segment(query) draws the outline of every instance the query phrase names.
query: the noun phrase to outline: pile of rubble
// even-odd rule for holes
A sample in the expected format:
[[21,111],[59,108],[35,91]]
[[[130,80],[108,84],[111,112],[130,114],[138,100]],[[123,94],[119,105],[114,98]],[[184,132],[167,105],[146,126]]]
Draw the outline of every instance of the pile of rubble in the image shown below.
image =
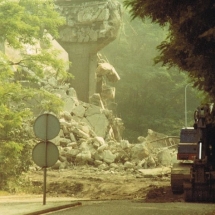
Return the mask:
[[154,168],[162,166],[171,166],[175,157],[175,147],[177,143],[177,139],[170,138],[165,135],[155,132],[149,129],[147,137],[138,137],[137,143],[129,143],[129,141],[123,139],[124,124],[120,118],[115,117],[112,111],[107,109],[103,103],[100,94],[94,94],[90,99],[90,103],[86,103],[78,100],[75,90],[68,85],[70,84],[59,85],[55,78],[50,76],[45,80],[43,80],[44,89],[60,97],[64,102],[63,111],[57,116],[59,119],[61,127],[59,135],[51,141],[58,146],[60,156],[58,162],[51,168],[58,169],[65,169],[74,167],[76,165],[90,165],[101,170],[120,171],[124,170],[132,172],[141,169]]
[[[134,143],[132,144],[122,138],[122,135],[124,127],[122,120],[119,118],[115,118],[111,110],[108,110],[101,106],[90,103],[86,103],[82,102],[77,99],[75,90],[68,85],[64,85],[64,87],[59,89],[55,89],[54,93],[60,96],[65,101],[64,109],[59,116],[61,128],[59,135],[51,141],[57,145],[60,153],[59,159],[53,167],[55,169],[64,169],[73,167],[75,165],[91,165],[96,167],[101,170],[111,170],[118,171],[122,170],[133,171],[140,169],[153,168],[160,166],[169,166],[172,164],[174,157],[174,147],[177,142],[174,140],[149,129],[147,138],[141,137],[138,138],[138,143]],[[55,81],[51,77],[48,82]]]
[[[94,166],[101,170],[127,170],[132,171],[140,169],[153,168],[163,166],[171,166],[174,158],[174,149],[168,149],[168,146],[159,146],[151,151],[149,145],[151,144],[147,140],[151,135],[151,130],[146,138],[141,142],[135,144],[131,144],[126,140],[116,141],[113,136],[108,134],[105,139],[103,135],[98,136],[91,125],[86,120],[88,116],[83,114],[81,119],[77,120],[77,115],[72,115],[64,110],[60,118],[61,128],[59,136],[53,140],[58,147],[60,152],[59,160],[53,168],[56,169],[63,169],[72,167],[75,165],[86,165],[86,164]],[[107,130],[112,131],[111,124],[108,124],[108,119],[104,113],[100,112],[95,114],[100,114],[105,119],[97,122],[101,125],[103,122]],[[96,107],[89,104],[88,107],[84,107],[86,114],[89,110],[98,110]],[[101,130],[97,131],[104,134],[104,127],[101,126]],[[71,114],[74,114],[73,110]]]
[[[120,171],[124,170],[132,172],[137,170],[160,167],[170,167],[175,159],[175,149],[178,139],[170,138],[166,135],[160,134],[149,129],[147,137],[143,137],[141,136],[137,138],[137,143],[129,143],[129,141],[123,139],[123,134],[124,126],[122,119],[115,117],[112,111],[108,109],[106,105],[108,96],[103,96],[102,91],[91,96],[89,104],[77,99],[76,91],[68,84],[63,84],[59,85],[59,83],[54,76],[47,76],[43,81],[43,88],[61,98],[64,102],[63,111],[57,116],[59,119],[61,127],[59,135],[51,141],[58,146],[60,156],[58,162],[51,168],[58,169],[66,169],[71,168],[77,165],[90,165],[99,169],[100,170]],[[116,81],[120,79],[115,70],[106,62],[99,61],[98,68],[96,72],[98,76],[108,76],[105,78]]]

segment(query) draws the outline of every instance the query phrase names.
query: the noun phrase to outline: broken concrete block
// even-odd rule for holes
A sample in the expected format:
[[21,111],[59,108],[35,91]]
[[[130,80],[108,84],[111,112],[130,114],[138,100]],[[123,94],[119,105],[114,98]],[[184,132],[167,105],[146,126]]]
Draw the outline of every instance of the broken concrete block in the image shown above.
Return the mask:
[[70,132],[70,128],[67,126],[62,126],[62,129],[65,136],[67,136]]
[[149,154],[148,148],[147,148],[145,144],[134,144],[133,146],[132,144],[131,151],[131,156],[133,160],[142,160],[148,156]]
[[158,162],[160,165],[167,166],[171,166],[172,164],[172,160],[171,151],[168,149],[164,150],[162,150],[162,151],[158,153],[157,158],[158,158]]
[[146,159],[142,159],[144,160],[140,160],[137,164],[137,168],[140,169],[146,169],[147,168],[147,164]]
[[93,145],[96,149],[100,146],[99,142],[94,142]]
[[77,98],[77,94],[74,88],[69,88],[66,92],[68,96],[69,96],[73,98]]
[[129,168],[133,168],[135,165],[132,163],[128,161],[127,160],[124,164],[124,168],[126,169]]
[[109,166],[107,164],[103,163],[97,167],[99,168],[97,169],[102,170],[108,170],[109,168]]
[[110,168],[116,169],[115,170],[119,168],[119,166],[115,163],[110,163]]
[[115,82],[120,80],[120,78],[114,67],[110,64],[106,62],[104,63],[99,63],[96,71],[97,76],[106,76],[109,81],[111,82]]
[[71,121],[72,117],[70,113],[71,112],[65,111],[62,112],[62,118],[63,116],[65,120],[69,122]]
[[[60,96],[62,99],[67,97],[66,91],[63,89],[55,89],[53,92],[54,94],[59,95],[60,95]],[[55,86],[56,86],[56,85],[55,84]]]
[[64,138],[60,138],[60,146],[66,147],[71,141],[70,139]]
[[85,133],[89,135],[90,134],[90,130],[89,126],[85,125],[79,125],[79,129]]
[[122,135],[125,128],[121,118],[114,118],[112,124],[111,124],[113,131],[115,139],[120,142],[122,139]]
[[64,105],[63,109],[66,111],[71,112],[71,110],[72,110],[77,106],[79,105],[79,101],[78,103],[74,98],[66,98],[62,101],[64,101]]
[[150,168],[155,168],[156,167],[156,163],[154,159],[151,155],[149,155],[146,162],[147,162],[147,167]]
[[102,144],[104,145],[99,146],[97,150],[98,152],[102,152],[109,147],[108,146],[107,144]]
[[102,145],[106,144],[105,143],[105,141],[103,137],[95,136],[97,137],[94,137],[93,141],[94,139],[94,141],[99,143],[99,146]]
[[86,117],[89,116],[96,114],[100,114],[101,112],[101,108],[97,106],[91,104],[86,108],[85,115]]
[[62,118],[60,119],[59,120],[61,126],[71,127],[71,123],[66,121],[64,118]]
[[84,151],[80,152],[79,154],[77,154],[76,158],[76,162],[80,164],[84,164],[90,161],[92,161],[91,155],[90,151]]
[[144,143],[146,141],[145,137],[141,136],[140,135],[137,139],[140,143]]
[[73,133],[71,131],[69,135],[71,140],[71,141],[76,142],[77,142],[77,141]]
[[104,150],[102,154],[103,158],[103,162],[104,161],[109,164],[114,162],[116,157],[110,150]]
[[107,129],[109,125],[109,122],[107,118],[102,114],[95,114],[87,117],[86,118],[91,126],[92,126],[93,129],[97,135],[103,137],[103,139],[106,135]]
[[75,128],[72,129],[72,130],[79,138],[83,138],[88,139],[90,137],[89,134],[85,133],[86,132],[79,130],[81,129]]
[[96,73],[98,76],[103,76],[108,74],[112,72],[113,66],[110,64],[106,62],[104,63],[99,63],[97,68]]
[[143,174],[144,177],[150,177],[148,178],[153,177],[162,176],[166,174],[170,174],[171,170],[172,169],[168,167],[164,167],[162,168],[146,169],[139,169],[138,171]]
[[79,117],[84,117],[85,111],[86,109],[81,105],[79,105],[73,109],[72,112],[73,114]]
[[94,154],[94,158],[95,160],[99,160],[102,161],[103,159],[102,152],[100,152],[96,151]]
[[78,149],[72,149],[70,150],[65,153],[66,158],[69,159],[75,159],[76,157],[80,152],[80,150]]
[[111,87],[106,85],[102,87],[102,92],[100,93],[103,100],[104,98],[105,100],[108,99],[114,99],[115,97],[115,87]]
[[80,150],[83,151],[89,151],[89,147],[87,142],[82,142],[79,147]]
[[122,149],[126,149],[130,147],[131,144],[127,141],[129,140],[123,140],[120,142],[120,147],[121,145]]
[[47,80],[48,84],[50,84],[52,86],[56,86],[57,85],[57,81],[56,78],[52,77]]
[[76,148],[78,146],[77,142],[72,142],[67,145],[69,147]]
[[94,160],[94,165],[97,166],[101,165],[103,162],[100,160]]
[[89,99],[90,104],[92,104],[96,106],[98,106],[103,109],[104,109],[104,105],[102,101],[99,93],[96,93],[92,95]]

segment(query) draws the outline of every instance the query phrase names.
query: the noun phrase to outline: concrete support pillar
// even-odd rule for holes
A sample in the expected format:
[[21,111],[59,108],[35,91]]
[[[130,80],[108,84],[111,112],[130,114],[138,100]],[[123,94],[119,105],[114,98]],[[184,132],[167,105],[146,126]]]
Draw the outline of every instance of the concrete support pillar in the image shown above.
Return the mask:
[[71,67],[70,65],[69,72],[70,72],[74,75],[74,79],[70,81],[72,86],[76,91],[79,99],[85,102],[88,102],[90,96],[95,93],[96,85],[96,75],[95,73],[97,65],[97,53],[91,53],[91,49],[93,50],[92,46],[89,46],[89,44],[75,43],[68,43],[60,42],[61,46],[67,51],[69,58],[70,62],[72,62]]
[[76,0],[56,0],[57,9],[66,19],[66,25],[60,29],[60,38],[57,40],[69,55],[69,59],[72,63],[69,70],[75,77],[71,82],[71,86],[77,91],[78,99],[85,102],[89,102],[89,97],[95,93],[96,85],[96,80],[95,73],[97,65],[97,52],[100,50],[116,38],[121,24],[121,7],[120,3],[114,0]]

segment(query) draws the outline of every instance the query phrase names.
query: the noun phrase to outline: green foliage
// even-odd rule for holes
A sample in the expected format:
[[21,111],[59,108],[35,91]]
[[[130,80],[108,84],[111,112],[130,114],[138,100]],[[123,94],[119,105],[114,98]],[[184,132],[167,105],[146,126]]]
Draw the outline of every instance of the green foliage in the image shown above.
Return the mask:
[[[10,1],[0,0],[0,42],[9,46],[11,50],[9,55],[5,54],[3,50],[0,53],[0,188],[6,189],[8,180],[15,179],[24,171],[26,171],[31,163],[31,148],[28,137],[22,130],[25,120],[32,116],[35,107],[42,112],[46,111],[58,113],[64,103],[56,96],[44,89],[42,85],[42,79],[50,75],[54,77],[60,82],[64,82],[69,76],[66,70],[66,63],[62,60],[58,59],[58,52],[51,47],[51,40],[50,33],[54,38],[58,37],[58,27],[64,23],[64,19],[54,10],[54,1],[50,0],[28,0]],[[41,48],[40,43],[46,44],[46,49]]]
[[23,147],[22,145],[12,141],[1,141],[0,148],[0,179],[1,177],[0,184],[1,189],[7,185],[7,180],[11,179],[15,179],[20,173],[20,168],[22,164],[21,160],[20,160],[22,153]]
[[160,54],[155,62],[162,62],[162,64],[170,67],[174,66],[178,66],[180,70],[186,71],[194,84],[194,86],[201,90],[204,90],[210,97],[213,101],[215,98],[215,75],[214,71],[215,67],[214,59],[215,51],[215,12],[214,1],[211,0],[207,1],[201,0],[197,1],[187,0],[180,1],[170,0],[158,0],[154,1],[148,0],[126,0],[125,4],[130,10],[131,16],[134,18],[139,17],[144,20],[149,17],[150,17],[152,21],[157,23],[162,26],[168,25],[169,31],[168,38],[159,45]]
[[3,40],[7,40],[8,44],[15,48],[22,48],[24,44],[29,44],[33,45],[36,43],[36,39],[41,40],[45,40],[45,42],[50,42],[47,36],[49,32],[54,38],[58,37],[58,27],[64,23],[64,19],[54,10],[54,5],[53,1],[43,0],[28,0],[10,1],[0,0],[0,37]]
[[[165,39],[168,34],[168,29],[165,27],[161,28],[158,24],[153,24],[148,18],[144,22],[136,19],[131,21],[128,13],[125,9],[123,18],[124,24],[118,39],[104,49],[103,54],[106,55],[111,64],[115,67],[121,78],[121,80],[115,85],[116,91],[117,115],[122,118],[125,125],[124,138],[128,139],[135,142],[138,136],[146,135],[148,128],[169,135],[179,135],[180,130],[185,124],[185,113],[184,101],[185,87],[189,82],[188,76],[184,73],[179,73],[179,70],[175,68],[170,69],[166,66],[161,67],[161,64],[154,64],[154,59],[158,54],[157,46]],[[193,126],[193,113],[200,102],[201,95],[193,89],[191,84],[187,89],[188,126]]]

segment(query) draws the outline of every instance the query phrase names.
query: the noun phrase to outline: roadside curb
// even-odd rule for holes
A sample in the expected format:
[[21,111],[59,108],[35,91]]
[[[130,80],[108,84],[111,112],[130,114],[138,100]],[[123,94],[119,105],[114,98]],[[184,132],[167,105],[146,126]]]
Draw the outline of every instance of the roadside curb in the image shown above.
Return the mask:
[[73,203],[59,206],[49,208],[34,212],[32,212],[24,214],[25,215],[40,215],[45,213],[52,212],[60,210],[65,209],[72,207],[80,206],[83,204],[80,202],[75,202],[77,203]]

